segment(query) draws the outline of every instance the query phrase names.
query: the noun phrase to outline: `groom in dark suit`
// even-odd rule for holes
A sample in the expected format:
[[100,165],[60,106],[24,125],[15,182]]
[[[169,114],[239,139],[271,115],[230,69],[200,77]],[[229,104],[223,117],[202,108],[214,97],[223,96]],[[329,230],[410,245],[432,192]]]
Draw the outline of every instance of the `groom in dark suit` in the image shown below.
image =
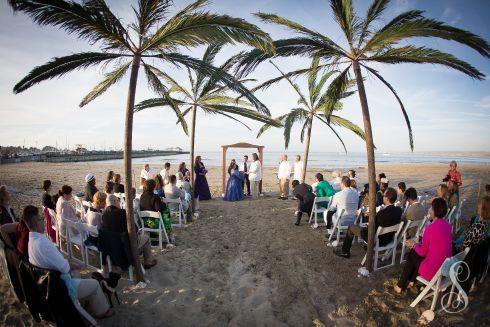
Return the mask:
[[[250,182],[248,174],[250,168],[250,164],[248,162],[248,156],[244,154],[243,161],[239,166],[239,171],[244,173],[243,185],[244,193],[248,196],[250,196]],[[247,192],[245,193],[245,187],[246,185]]]

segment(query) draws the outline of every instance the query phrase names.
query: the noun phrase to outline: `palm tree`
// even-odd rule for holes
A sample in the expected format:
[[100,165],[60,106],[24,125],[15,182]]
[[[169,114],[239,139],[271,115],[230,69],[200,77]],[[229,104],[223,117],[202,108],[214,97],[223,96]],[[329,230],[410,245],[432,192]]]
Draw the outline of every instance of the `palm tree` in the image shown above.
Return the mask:
[[[158,75],[164,72],[145,61],[155,57],[160,62],[167,62],[174,65],[199,69],[206,75],[220,76],[221,80],[231,89],[245,94],[248,100],[263,112],[268,113],[267,108],[230,75],[205,63],[176,52],[180,46],[188,48],[219,41],[227,43],[239,42],[259,48],[266,52],[274,48],[267,33],[241,19],[200,10],[207,0],[199,0],[189,5],[168,19],[168,14],[174,2],[168,0],[139,0],[137,8],[133,9],[136,21],[126,28],[109,8],[104,0],[86,0],[81,3],[59,0],[9,0],[8,2],[15,12],[24,12],[40,25],[51,25],[72,33],[94,45],[98,44],[98,52],[85,52],[54,58],[46,64],[36,67],[14,87],[14,92],[19,93],[42,81],[58,77],[79,69],[83,69],[101,64],[116,63],[116,69],[106,74],[104,79],[81,101],[80,108],[96,98],[121,79],[130,68],[130,78],[126,105],[124,163],[126,199],[131,199],[131,166],[133,115],[139,69],[142,65],[150,87],[163,97],[169,100],[173,109],[185,127],[185,122],[177,105],[173,104],[168,94],[168,89],[159,81]],[[132,201],[126,201],[127,222],[133,256],[135,260],[137,281],[143,280],[137,249],[137,242],[134,224]]]
[[[423,11],[411,10],[400,14],[380,28],[372,25],[380,18],[390,2],[389,0],[374,0],[368,10],[364,20],[356,15],[351,0],[329,0],[334,17],[346,39],[348,45],[343,48],[327,36],[290,20],[272,14],[260,13],[255,14],[265,22],[282,25],[299,34],[299,36],[275,41],[276,50],[275,54],[269,54],[257,49],[244,55],[239,66],[242,74],[251,71],[261,62],[271,57],[296,55],[313,57],[318,56],[323,60],[323,64],[343,68],[332,84],[337,96],[344,92],[349,82],[349,77],[352,69],[356,80],[363,118],[367,152],[369,187],[369,229],[367,263],[368,270],[372,270],[375,227],[375,162],[373,138],[370,115],[361,67],[381,81],[394,95],[400,106],[408,128],[410,148],[413,152],[413,138],[409,119],[402,101],[390,83],[377,71],[369,66],[373,63],[391,64],[408,63],[425,63],[441,65],[457,70],[477,80],[484,80],[484,74],[470,64],[448,53],[422,46],[411,45],[407,42],[413,37],[433,37],[453,41],[472,48],[486,58],[490,57],[489,43],[482,38],[469,32],[423,16]],[[305,73],[304,69],[290,74],[292,76]]]
[[[298,106],[291,109],[289,113],[280,116],[275,119],[284,125],[284,132],[285,148],[287,149],[290,141],[291,129],[295,123],[302,123],[301,136],[301,141],[303,143],[306,131],[306,141],[304,153],[304,162],[301,180],[302,184],[305,181],[308,159],[312,126],[315,118],[324,123],[334,134],[340,141],[346,152],[347,150],[343,141],[332,125],[346,128],[365,140],[364,132],[360,127],[348,120],[332,113],[342,109],[342,103],[337,100],[333,102],[330,96],[332,89],[328,88],[322,93],[323,88],[330,77],[334,75],[337,71],[329,71],[318,77],[320,70],[318,67],[319,63],[319,57],[314,57],[308,73],[308,96],[303,95],[298,85],[294,83],[290,77],[282,72],[273,62],[271,62],[276,68],[280,72],[281,76],[267,81],[256,87],[252,91],[264,89],[285,78],[293,88],[295,92],[299,95]],[[257,137],[270,128],[271,124],[266,123],[259,131]],[[339,98],[345,98],[353,94],[353,92],[345,92]]]
[[[192,189],[194,189],[194,178],[195,134],[197,109],[202,109],[204,113],[214,115],[221,115],[236,121],[251,130],[247,125],[233,116],[235,115],[270,124],[277,127],[281,125],[276,121],[271,119],[266,115],[251,109],[252,104],[246,101],[237,99],[229,95],[230,87],[222,82],[218,75],[206,75],[200,70],[195,71],[194,75],[188,67],[188,75],[190,88],[185,87],[168,74],[158,74],[164,81],[170,85],[169,93],[178,95],[180,99],[175,99],[172,101],[183,108],[182,115],[186,116],[190,111],[191,115],[190,146],[190,161],[191,183]],[[135,111],[140,111],[144,109],[156,107],[167,106],[171,103],[165,98],[153,98],[141,102],[135,106]],[[216,56],[223,47],[223,43],[217,43],[208,46],[202,58],[202,62],[212,66]],[[233,56],[222,64],[219,68],[223,71],[228,72],[236,62],[237,57]],[[238,82],[245,82],[250,80],[243,79]]]

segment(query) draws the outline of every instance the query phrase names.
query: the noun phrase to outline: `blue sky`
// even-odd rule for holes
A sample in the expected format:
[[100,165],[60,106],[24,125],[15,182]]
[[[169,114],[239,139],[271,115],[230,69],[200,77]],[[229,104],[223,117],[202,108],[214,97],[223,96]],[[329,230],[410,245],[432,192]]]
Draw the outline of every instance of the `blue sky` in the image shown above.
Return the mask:
[[[82,109],[78,108],[78,103],[103,77],[104,70],[100,67],[70,74],[63,78],[44,82],[18,95],[12,93],[13,86],[35,66],[43,64],[55,56],[96,49],[70,35],[51,27],[39,27],[23,14],[13,14],[4,2],[0,2],[0,60],[2,67],[0,78],[0,145],[21,145],[25,142],[26,146],[47,145],[83,144],[89,148],[123,148],[124,109],[129,78],[122,80],[103,95]],[[490,121],[490,62],[468,48],[441,40],[412,40],[416,44],[437,48],[470,62],[488,76],[485,81],[473,80],[460,73],[432,65],[419,65],[375,66],[397,90],[409,113],[414,131],[415,151],[489,151],[490,135],[488,128]],[[327,0],[298,1],[294,0],[214,0],[206,9],[244,18],[260,26],[274,38],[283,38],[293,35],[283,28],[260,22],[250,13],[260,11],[274,13],[286,17],[325,34],[341,44],[346,43],[333,19]],[[470,31],[490,41],[490,25],[487,20],[490,9],[490,1],[422,0],[398,0],[392,2],[380,24],[409,9],[425,9],[427,17],[438,19]],[[376,144],[379,152],[409,152],[408,137],[401,112],[395,99],[387,89],[377,81],[367,78],[366,86]],[[264,144],[269,151],[282,151],[284,144],[281,130],[272,129],[256,141],[255,136],[261,124],[251,122],[252,132],[232,121],[222,118],[200,114],[197,123],[197,151],[220,150],[220,145],[243,141]],[[187,150],[189,142],[185,134],[175,126],[175,118],[170,112],[162,109],[153,109],[135,115],[133,143],[136,149],[179,146]],[[256,95],[267,105],[274,116],[283,114],[296,105],[297,97],[285,81]],[[313,127],[311,151],[342,151],[342,147],[331,132],[317,122]],[[345,100],[342,116],[362,126],[362,118],[357,95]],[[131,17],[130,4],[137,1],[113,1],[107,1],[112,9],[129,24]],[[309,66],[309,59],[287,58],[275,61],[284,72]],[[350,132],[338,129],[349,151],[362,152],[365,148],[363,142]],[[250,76],[263,81],[278,74],[269,63],[264,63]],[[145,80],[141,77],[137,91],[137,102],[152,97]],[[242,46],[227,46],[217,58],[218,64],[242,49]],[[302,152],[303,146],[299,140],[300,130],[293,129],[290,150]],[[370,1],[354,1],[357,14],[364,16]],[[179,80],[186,80],[187,72],[167,66],[169,72]],[[203,48],[182,52],[201,57]],[[180,9],[191,1],[176,1],[175,8]],[[304,80],[298,79],[298,84],[305,86]]]

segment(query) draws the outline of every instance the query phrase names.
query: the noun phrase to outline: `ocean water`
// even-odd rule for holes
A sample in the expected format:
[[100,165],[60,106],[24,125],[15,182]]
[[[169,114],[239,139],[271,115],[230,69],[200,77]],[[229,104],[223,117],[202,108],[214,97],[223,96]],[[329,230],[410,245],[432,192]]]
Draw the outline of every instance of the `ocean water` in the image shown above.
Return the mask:
[[[375,155],[377,163],[448,163],[453,160],[455,160],[460,163],[471,163],[490,164],[490,156],[473,155],[428,154],[412,153],[378,153]],[[362,153],[314,152],[310,152],[308,162],[308,167],[315,168],[336,169],[366,167],[367,163],[366,154]],[[176,165],[183,161],[188,163],[189,159],[189,154],[184,154],[180,155],[162,156],[157,157],[139,158],[133,160],[133,164],[141,164],[148,163],[154,166],[162,166],[166,161]],[[221,166],[222,162],[222,151],[208,151],[206,152],[196,152],[196,155],[201,155],[203,161],[206,166]],[[240,162],[243,155],[247,154],[251,160],[252,149],[229,149],[227,152],[227,165],[233,158]],[[283,152],[272,152],[264,151],[264,166],[277,166]],[[286,153],[290,162],[294,161],[294,156],[301,153],[289,151]],[[112,160],[108,162],[120,163],[123,160]]]

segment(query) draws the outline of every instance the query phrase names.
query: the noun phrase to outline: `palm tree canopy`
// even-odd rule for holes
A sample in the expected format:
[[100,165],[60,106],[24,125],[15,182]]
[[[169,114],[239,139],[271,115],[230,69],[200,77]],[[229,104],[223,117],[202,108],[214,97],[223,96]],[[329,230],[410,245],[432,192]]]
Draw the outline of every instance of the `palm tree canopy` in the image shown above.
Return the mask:
[[[334,70],[326,71],[319,67],[319,57],[315,57],[307,72],[307,95],[303,94],[299,86],[290,77],[291,73],[284,73],[271,61],[274,66],[280,73],[280,77],[271,79],[255,87],[252,91],[255,91],[266,88],[285,78],[299,96],[298,107],[291,108],[289,113],[276,117],[275,120],[283,125],[283,132],[285,143],[285,147],[288,148],[290,140],[292,127],[297,123],[302,123],[301,134],[301,142],[303,142],[305,133],[309,123],[315,118],[318,119],[329,127],[341,143],[345,151],[348,152],[342,139],[332,125],[343,127],[353,132],[364,140],[365,138],[364,131],[357,125],[346,119],[332,113],[342,109],[342,103],[339,101],[355,93],[347,89],[353,85],[351,81],[345,84],[346,87],[338,98],[331,99],[332,89],[337,84],[331,83],[325,88],[326,83],[332,76],[339,72]],[[257,137],[259,137],[273,125],[265,123],[259,131]],[[335,81],[338,77],[332,80]]]
[[223,70],[177,52],[180,47],[189,48],[214,42],[227,43],[239,42],[255,47],[267,53],[273,51],[273,45],[269,35],[245,20],[224,15],[219,15],[203,10],[203,6],[207,4],[208,0],[199,0],[192,3],[174,15],[168,18],[174,2],[169,0],[138,0],[138,6],[134,9],[135,21],[126,28],[103,0],[86,0],[80,3],[74,1],[54,0],[7,0],[14,11],[28,14],[37,24],[55,26],[88,41],[92,44],[99,44],[101,51],[80,53],[54,58],[49,62],[35,68],[14,87],[14,92],[19,93],[45,80],[60,77],[72,71],[113,61],[117,63],[113,71],[106,74],[105,78],[88,93],[80,103],[81,108],[102,94],[112,85],[122,78],[129,68],[130,62],[134,56],[139,56],[150,88],[164,98],[169,98],[168,102],[179,118],[183,116],[174,102],[170,99],[167,87],[159,81],[159,69],[146,62],[146,58],[157,58],[180,67],[189,67],[200,70],[202,75],[218,77],[229,88],[240,93],[261,112],[268,114],[268,108],[231,75]]
[[[470,32],[448,25],[436,20],[424,17],[422,11],[412,10],[400,14],[384,25],[375,24],[379,19],[389,4],[391,0],[374,0],[363,19],[357,16],[353,7],[352,0],[330,0],[330,6],[333,12],[335,20],[339,25],[347,41],[348,47],[342,47],[328,37],[316,31],[307,28],[296,22],[272,14],[260,13],[254,14],[264,22],[282,25],[299,35],[293,38],[276,40],[274,44],[276,49],[275,53],[267,53],[258,49],[242,54],[236,69],[238,77],[248,74],[262,62],[272,57],[284,57],[296,55],[322,59],[322,63],[319,67],[347,65],[333,82],[330,95],[332,99],[339,98],[345,90],[349,82],[351,63],[356,60],[361,66],[387,86],[394,95],[399,103],[409,131],[409,143],[413,151],[413,140],[412,131],[406,110],[401,100],[390,83],[383,78],[376,70],[369,66],[374,62],[387,64],[408,63],[425,63],[441,65],[457,70],[473,78],[480,80],[484,79],[485,75],[470,64],[448,53],[427,47],[405,45],[412,38],[434,37],[457,42],[471,48],[486,58],[490,58],[490,45],[486,40]],[[305,74],[309,70],[298,70],[285,76],[291,77]]]

